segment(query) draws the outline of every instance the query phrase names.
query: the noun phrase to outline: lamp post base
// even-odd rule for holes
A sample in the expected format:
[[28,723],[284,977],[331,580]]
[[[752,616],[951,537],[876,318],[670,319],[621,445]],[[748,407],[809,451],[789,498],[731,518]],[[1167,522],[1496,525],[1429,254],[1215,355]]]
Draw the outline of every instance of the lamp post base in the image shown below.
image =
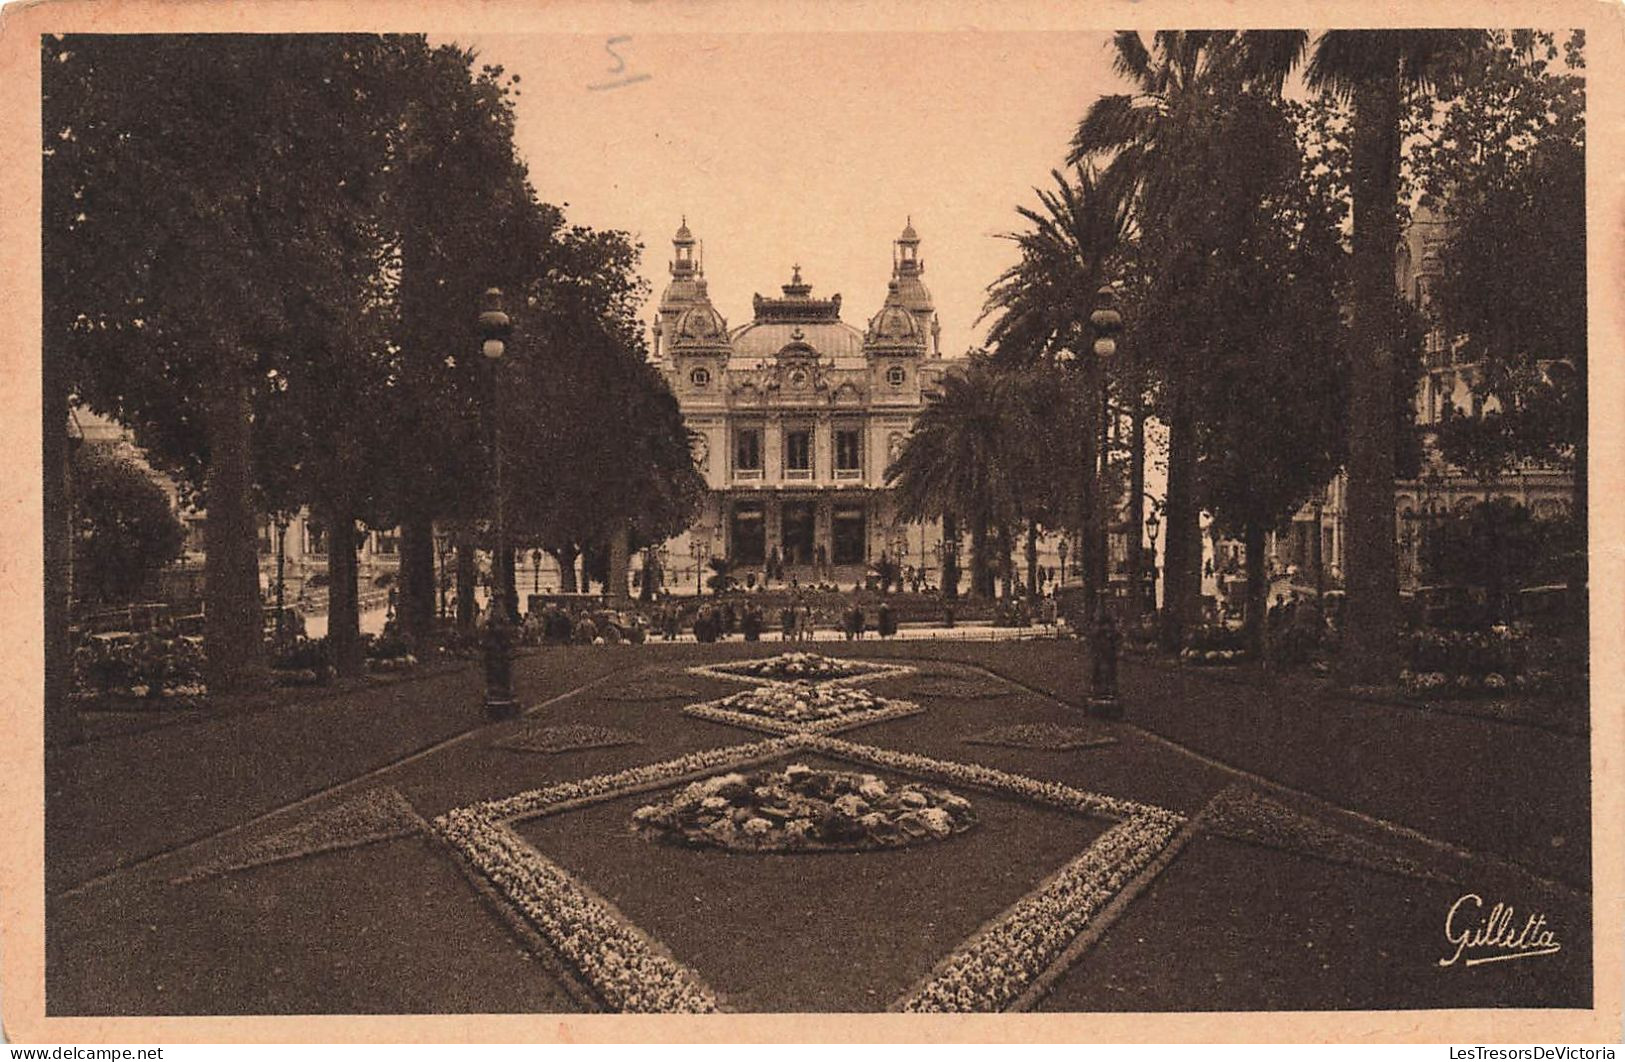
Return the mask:
[[[514,653],[513,645],[514,633],[500,612],[495,611],[486,629],[483,650],[483,661],[486,686],[483,704],[489,718],[510,718],[518,713],[519,707],[513,692],[512,676]],[[500,608],[500,603],[493,603],[493,609]]]
[[1124,712],[1121,700],[1116,695],[1097,695],[1091,694],[1086,700],[1086,711],[1089,716],[1102,719],[1119,720],[1123,718]]
[[516,717],[520,710],[519,702],[511,696],[504,698],[499,695],[494,695],[488,691],[483,702],[484,712],[489,719],[508,719]]

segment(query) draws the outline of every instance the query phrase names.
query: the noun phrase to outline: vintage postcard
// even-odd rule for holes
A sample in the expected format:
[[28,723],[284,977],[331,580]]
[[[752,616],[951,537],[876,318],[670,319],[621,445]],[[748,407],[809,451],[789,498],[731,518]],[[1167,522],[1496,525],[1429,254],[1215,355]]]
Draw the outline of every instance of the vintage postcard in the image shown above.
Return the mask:
[[5,475],[3,1001],[6,1036],[24,1042],[634,1040],[1616,1042],[1621,1038],[1622,841],[1620,387],[1625,23],[1616,4],[1565,2],[1490,5],[612,2],[208,4],[14,3],[0,15]]

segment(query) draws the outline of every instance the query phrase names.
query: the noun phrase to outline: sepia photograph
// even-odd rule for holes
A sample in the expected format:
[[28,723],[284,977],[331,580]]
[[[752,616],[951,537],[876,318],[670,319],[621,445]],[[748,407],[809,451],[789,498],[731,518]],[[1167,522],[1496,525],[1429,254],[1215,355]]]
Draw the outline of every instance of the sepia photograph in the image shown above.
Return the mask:
[[1481,11],[1493,28],[1350,24],[1295,5],[1259,28],[1206,29],[1194,10],[1101,8],[1083,25],[888,17],[648,1],[598,5],[582,20],[356,16],[316,30],[201,17],[144,23],[7,11],[26,173],[32,303],[17,303],[7,430],[29,564],[6,567],[22,666],[8,718],[28,771],[9,782],[7,815],[27,815],[7,878],[42,906],[5,986],[8,1030],[64,1019],[551,1015],[532,1035],[550,1040],[594,1014],[822,1016],[811,1038],[924,1036],[907,1015],[1027,1015],[1025,1039],[1127,1035],[1110,1017],[1258,1019],[1157,1036],[1271,1040],[1272,1016],[1364,1014],[1367,1038],[1427,1039],[1423,1016],[1515,1011],[1527,1040],[1619,1036],[1618,821],[1620,735],[1617,692],[1592,681],[1619,651],[1618,607],[1593,596],[1592,438],[1618,423],[1587,358],[1620,277],[1593,274],[1622,231],[1586,183],[1600,55],[1617,56],[1584,7]]

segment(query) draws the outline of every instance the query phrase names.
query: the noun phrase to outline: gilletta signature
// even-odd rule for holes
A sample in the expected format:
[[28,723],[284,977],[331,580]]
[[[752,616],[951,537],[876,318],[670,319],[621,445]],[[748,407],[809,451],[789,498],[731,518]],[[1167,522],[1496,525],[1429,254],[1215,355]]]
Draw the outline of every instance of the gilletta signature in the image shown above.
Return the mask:
[[1516,913],[1513,906],[1497,902],[1485,914],[1483,898],[1470,893],[1458,898],[1450,908],[1445,920],[1445,937],[1456,949],[1450,957],[1439,959],[1438,965],[1446,968],[1460,961],[1465,966],[1552,954],[1562,950],[1553,930],[1546,928],[1545,913],[1531,914],[1520,924],[1515,921]]

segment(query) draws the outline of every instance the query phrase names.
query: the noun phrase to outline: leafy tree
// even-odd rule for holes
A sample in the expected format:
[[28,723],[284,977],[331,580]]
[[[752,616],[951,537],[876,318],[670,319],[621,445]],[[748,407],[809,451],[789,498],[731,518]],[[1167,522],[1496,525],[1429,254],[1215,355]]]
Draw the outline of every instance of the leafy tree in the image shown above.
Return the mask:
[[[1265,563],[1265,539],[1331,478],[1343,460],[1347,409],[1346,338],[1337,295],[1344,288],[1346,262],[1337,226],[1343,211],[1341,203],[1319,195],[1306,170],[1312,164],[1300,147],[1291,110],[1275,96],[1244,91],[1216,105],[1206,122],[1210,146],[1188,160],[1208,178],[1191,192],[1191,211],[1230,214],[1222,230],[1202,232],[1217,239],[1207,250],[1200,299],[1210,305],[1238,308],[1209,320],[1204,372],[1200,376],[1201,476],[1217,529],[1246,543],[1247,636],[1254,651],[1261,651],[1268,592]],[[1245,154],[1230,146],[1245,142]]]
[[251,688],[264,680],[255,525],[255,425],[266,406],[280,361],[309,340],[310,303],[326,308],[340,302],[322,284],[337,275],[335,219],[348,216],[355,190],[338,178],[364,169],[355,160],[371,143],[358,127],[357,78],[371,39],[336,36],[178,36],[159,37],[75,36],[45,40],[45,223],[46,357],[64,359],[68,392],[132,428],[142,447],[208,505],[206,577],[206,679],[215,692]]
[[[513,101],[519,79],[496,66],[478,65],[474,51],[450,45],[431,48],[421,37],[398,38],[402,116],[386,164],[390,177],[387,243],[393,255],[396,359],[389,402],[396,415],[386,448],[394,460],[392,510],[401,532],[400,622],[410,637],[423,638],[432,628],[434,613],[434,529],[437,522],[450,528],[470,548],[490,507],[489,438],[493,376],[524,356],[525,337],[536,331],[519,317],[553,262],[547,252],[563,221],[558,209],[538,202],[513,145]],[[484,291],[495,286],[507,293],[507,312],[515,318],[515,354],[494,371],[482,363],[476,323]],[[524,409],[509,409],[516,419],[529,415]]]
[[1563,42],[1563,60],[1559,63],[1559,42],[1553,34],[1521,32],[1498,35],[1495,46],[1463,72],[1457,94],[1421,121],[1411,167],[1426,199],[1443,209],[1447,224],[1436,277],[1429,292],[1431,310],[1453,338],[1455,360],[1472,366],[1471,382],[1482,416],[1451,417],[1439,427],[1438,440],[1444,457],[1489,484],[1517,462],[1528,460],[1575,467],[1577,514],[1585,517],[1587,373],[1583,35],[1575,33]]
[[662,542],[688,526],[705,488],[693,462],[689,436],[676,401],[658,372],[646,361],[641,328],[634,315],[636,300],[645,292],[634,274],[639,249],[625,234],[576,228],[559,236],[549,287],[540,294],[537,307],[519,319],[515,341],[526,346],[516,386],[533,396],[533,407],[546,413],[508,426],[509,454],[519,469],[513,508],[520,533],[558,558],[562,568],[584,554],[605,559],[603,574],[613,592],[624,593],[629,553]]
[[1221,307],[1179,305],[1181,292],[1199,280],[1203,264],[1184,226],[1218,219],[1190,217],[1188,196],[1206,178],[1185,164],[1192,150],[1203,145],[1203,122],[1215,100],[1236,87],[1238,74],[1234,32],[1162,32],[1154,34],[1149,45],[1136,31],[1116,33],[1111,44],[1115,70],[1133,84],[1133,92],[1098,97],[1081,118],[1071,145],[1070,162],[1104,157],[1136,187],[1135,207],[1140,233],[1138,256],[1146,276],[1154,279],[1128,334],[1161,361],[1159,415],[1169,428],[1164,597],[1164,641],[1176,645],[1184,628],[1199,617],[1201,546],[1197,474],[1197,411],[1194,388],[1208,316]]
[[1430,582],[1483,589],[1493,620],[1510,619],[1513,596],[1521,589],[1563,579],[1570,556],[1583,551],[1583,537],[1572,513],[1543,520],[1509,498],[1497,497],[1474,506],[1464,513],[1453,513],[1426,535],[1422,562]]
[[[1349,440],[1347,471],[1347,602],[1340,674],[1350,684],[1382,685],[1392,682],[1399,669],[1399,607],[1393,490],[1396,446],[1391,411],[1394,379],[1393,282],[1399,233],[1402,125],[1408,96],[1427,96],[1457,78],[1487,41],[1484,32],[1453,30],[1352,30],[1324,32],[1317,40],[1305,74],[1308,85],[1350,104],[1350,185],[1353,203]],[[1302,31],[1253,31],[1242,34],[1242,68],[1257,82],[1278,89],[1309,48],[1309,35]]]
[[174,513],[170,498],[147,471],[126,455],[105,447],[81,447],[74,452],[72,460],[72,500],[74,515],[74,584],[79,599],[125,603],[133,601],[148,587],[155,572],[181,556],[186,530]]

